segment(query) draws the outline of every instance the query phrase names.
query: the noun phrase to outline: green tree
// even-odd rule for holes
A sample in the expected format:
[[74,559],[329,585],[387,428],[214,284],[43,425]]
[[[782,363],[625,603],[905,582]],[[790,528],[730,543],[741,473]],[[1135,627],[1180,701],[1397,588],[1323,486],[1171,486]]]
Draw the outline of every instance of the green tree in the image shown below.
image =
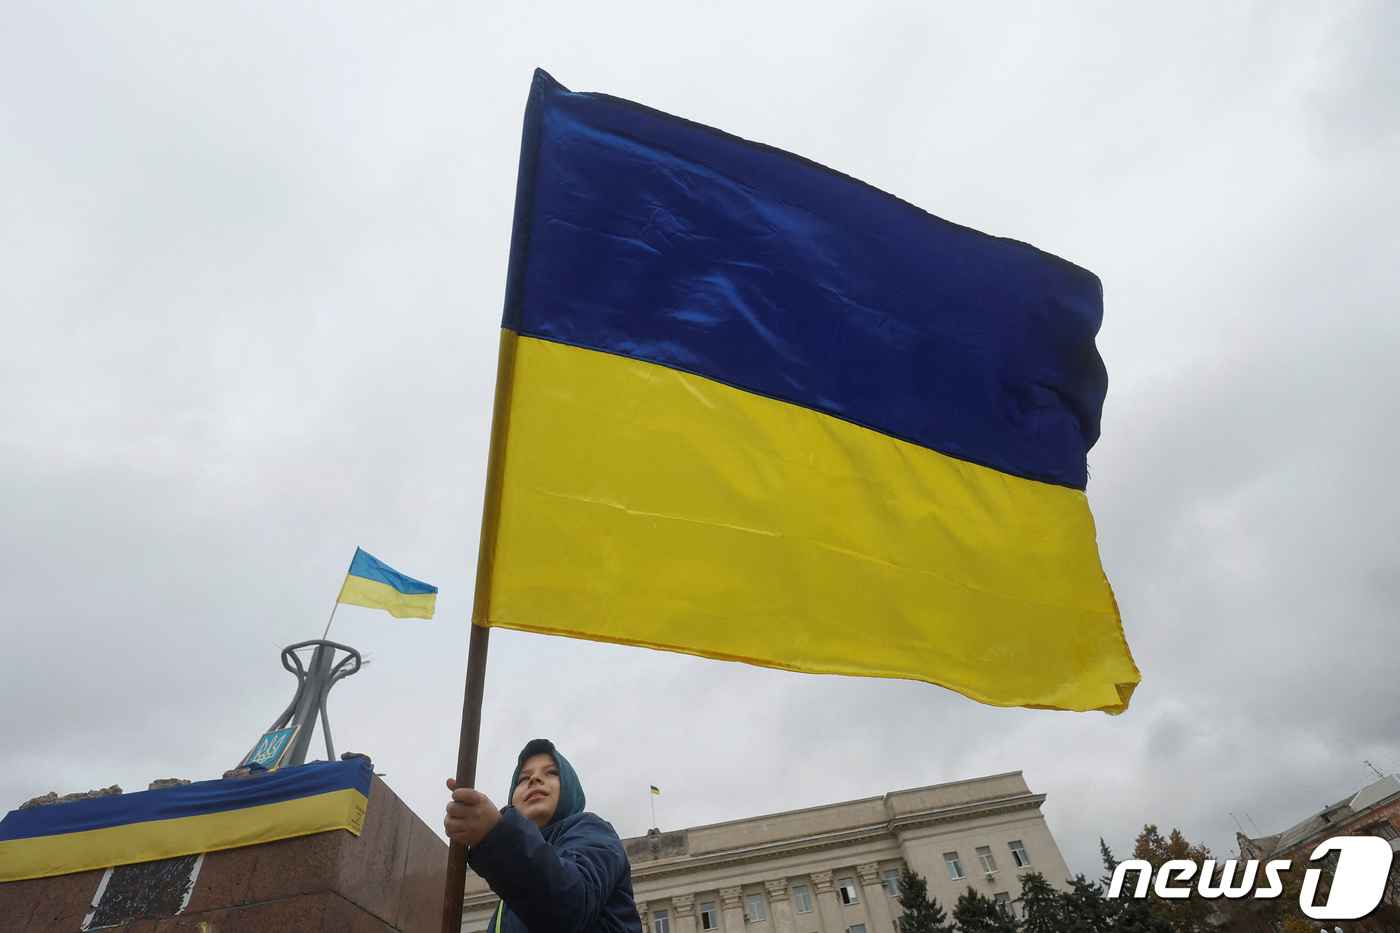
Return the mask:
[[1029,872],[1021,876],[1022,933],[1063,933],[1066,929],[1065,902],[1061,891],[1057,891],[1039,872]]
[[1100,837],[1100,846],[1101,858],[1105,867],[1106,874],[1100,880],[1101,885],[1107,889],[1111,882],[1112,876],[1118,864],[1118,860],[1114,857],[1110,848],[1102,837]]
[[[1023,917],[1021,923],[1021,933],[1119,933],[1117,923],[1125,905],[1106,897],[1104,886],[1079,874],[1069,881],[1070,890],[1058,890],[1038,873],[1028,873],[1022,876],[1021,904]],[[1106,855],[1105,864],[1112,866],[1112,857],[1101,839],[1101,852]],[[1161,928],[1150,933],[1169,933],[1163,922]],[[1144,905],[1140,909],[1147,918],[1152,916]],[[1149,933],[1135,929],[1132,933]]]
[[906,868],[901,871],[899,883],[901,892],[897,899],[903,911],[898,923],[901,933],[952,933],[952,927],[946,923],[946,914],[935,898],[928,897],[926,880],[916,872]]
[[1061,893],[1062,905],[1062,925],[1059,930],[1065,933],[1115,933],[1115,906],[1106,897],[1103,887],[1080,874],[1071,880],[1071,891]]
[[966,893],[959,897],[954,907],[953,914],[956,928],[962,933],[1018,933],[1019,925],[1013,916],[999,906],[996,901],[981,894],[969,886]]

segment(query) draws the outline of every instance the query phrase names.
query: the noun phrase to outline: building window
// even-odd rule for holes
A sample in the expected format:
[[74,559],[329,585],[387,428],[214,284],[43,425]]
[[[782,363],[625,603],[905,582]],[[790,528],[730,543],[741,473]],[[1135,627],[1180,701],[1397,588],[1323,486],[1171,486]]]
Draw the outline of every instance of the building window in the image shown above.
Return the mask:
[[716,902],[705,902],[701,904],[701,926],[702,930],[714,930],[718,928]]
[[853,879],[848,877],[839,879],[838,884],[838,895],[843,905],[850,905],[858,903],[858,898]]
[[885,884],[891,897],[898,897],[902,892],[899,882],[900,873],[898,869],[884,871],[884,878]]
[[995,874],[998,870],[992,853],[990,847],[984,846],[976,847],[976,854],[980,861],[983,871],[989,874]]
[[670,933],[669,928],[669,915],[668,910],[655,910],[652,915],[652,933]]
[[798,913],[802,913],[811,912],[813,908],[807,885],[797,885],[792,888],[792,896],[795,904],[795,908]]
[[1007,892],[995,893],[994,897],[997,908],[1007,917],[1011,919],[1015,919],[1015,912],[1011,897]]
[[847,933],[866,933],[866,928],[864,924],[855,924],[847,929]]
[[1395,840],[1400,836],[1393,824],[1387,820],[1383,820],[1366,828],[1368,833],[1377,837],[1389,840]]
[[945,852],[943,855],[951,880],[956,881],[963,879],[965,874],[959,858],[958,854],[955,850],[954,852]]
[[1021,840],[1010,841],[1009,845],[1016,868],[1022,868],[1029,867],[1031,862]]
[[763,897],[761,893],[748,894],[746,898],[747,908],[747,919],[752,922],[763,921],[766,919],[763,901]]

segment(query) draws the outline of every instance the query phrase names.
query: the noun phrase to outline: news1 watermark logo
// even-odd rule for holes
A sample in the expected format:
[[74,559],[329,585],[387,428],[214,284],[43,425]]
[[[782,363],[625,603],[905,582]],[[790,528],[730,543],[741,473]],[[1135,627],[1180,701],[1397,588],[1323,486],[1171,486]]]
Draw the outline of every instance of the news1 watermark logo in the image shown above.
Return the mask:
[[[1224,860],[1217,875],[1215,861],[1168,860],[1155,872],[1146,860],[1126,860],[1115,867],[1108,896],[1118,898],[1122,893],[1129,872],[1138,872],[1130,896],[1143,899],[1150,888],[1159,898],[1184,899],[1195,893],[1204,899],[1253,897],[1263,899],[1279,897],[1285,891],[1280,875],[1291,867],[1291,860],[1245,861],[1237,879],[1240,860]],[[1324,841],[1313,850],[1308,861],[1328,860],[1336,852],[1331,885],[1323,904],[1315,904],[1322,868],[1307,868],[1299,895],[1299,907],[1307,917],[1317,920],[1356,920],[1378,907],[1388,880],[1393,854],[1388,840],[1372,836],[1337,836]]]

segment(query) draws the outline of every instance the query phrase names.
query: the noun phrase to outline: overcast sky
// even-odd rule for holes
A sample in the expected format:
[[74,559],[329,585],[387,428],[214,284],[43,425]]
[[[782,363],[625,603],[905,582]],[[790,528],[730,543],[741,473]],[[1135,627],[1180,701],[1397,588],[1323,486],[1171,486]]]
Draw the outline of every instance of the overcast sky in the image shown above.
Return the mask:
[[537,65],[574,90],[603,91],[807,156],[958,223],[1029,242],[1094,270],[1105,284],[1104,355],[1111,383],[1088,489],[1102,554],[1143,681],[1125,715],[996,709],[922,683],[793,674],[637,649],[495,630],[486,687],[480,786],[501,800],[516,751],[534,735],[553,737],[577,767],[593,808],[627,836],[646,832],[653,783],[660,826],[671,829],[1021,769],[1073,871],[1097,874],[1100,835],[1122,855],[1147,821],[1229,853],[1237,827],[1275,833],[1383,772],[1400,769],[1400,535],[1400,186],[1400,6],[1391,2],[901,3],[74,3],[0,1],[0,813],[33,796],[174,777],[209,780],[236,764],[291,699],[295,683],[277,661],[281,646],[320,637],[356,545],[442,590],[432,622],[344,606],[329,634],[374,658],[330,694],[335,749],[369,752],[391,787],[436,828],[455,761],[496,355],[523,107]]

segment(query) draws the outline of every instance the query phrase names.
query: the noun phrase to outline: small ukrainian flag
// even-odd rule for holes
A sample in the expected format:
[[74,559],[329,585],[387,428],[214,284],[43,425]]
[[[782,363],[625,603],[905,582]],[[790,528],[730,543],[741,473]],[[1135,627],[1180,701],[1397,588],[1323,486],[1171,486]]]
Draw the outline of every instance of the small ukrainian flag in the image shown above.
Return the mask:
[[650,790],[653,795],[660,795],[659,789],[654,785],[650,785]]
[[337,603],[384,610],[397,618],[416,618],[431,619],[434,613],[437,588],[401,574],[358,547],[338,599]]

